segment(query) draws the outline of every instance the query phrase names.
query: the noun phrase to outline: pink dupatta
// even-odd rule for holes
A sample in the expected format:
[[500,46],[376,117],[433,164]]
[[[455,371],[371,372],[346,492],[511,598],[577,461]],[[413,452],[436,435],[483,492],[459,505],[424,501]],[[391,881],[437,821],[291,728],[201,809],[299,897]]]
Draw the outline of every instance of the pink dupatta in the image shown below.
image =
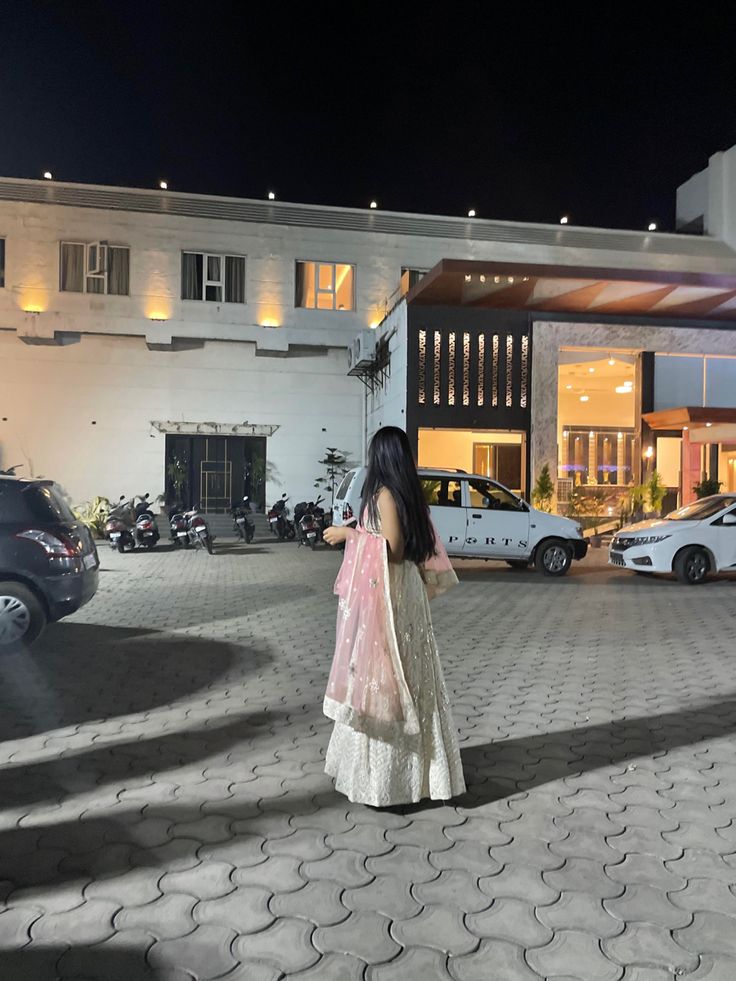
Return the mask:
[[[390,590],[387,542],[382,536],[358,526],[355,534],[348,538],[342,565],[335,584],[335,593],[339,598],[335,652],[324,702],[324,715],[358,730],[379,737],[401,732],[411,735],[419,732],[419,724],[414,704],[404,676],[395,629]],[[437,550],[435,556],[419,567],[429,599],[446,591],[458,581],[436,529]]]

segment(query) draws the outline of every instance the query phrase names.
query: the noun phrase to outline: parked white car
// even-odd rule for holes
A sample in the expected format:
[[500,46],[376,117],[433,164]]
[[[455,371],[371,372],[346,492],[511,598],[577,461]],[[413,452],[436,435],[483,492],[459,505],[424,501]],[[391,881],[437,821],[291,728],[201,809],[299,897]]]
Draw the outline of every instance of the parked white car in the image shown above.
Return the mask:
[[[533,563],[539,571],[552,576],[565,575],[574,559],[581,559],[586,555],[587,543],[583,538],[580,525],[569,519],[537,510],[502,485],[485,477],[458,471],[419,468],[419,473],[435,524],[449,555],[453,557],[505,561],[514,568],[525,568]],[[337,492],[333,509],[333,523],[340,526],[358,518],[365,468],[356,468],[347,473]]]
[[609,552],[609,563],[643,573],[675,573],[681,582],[694,585],[704,582],[708,574],[736,569],[736,494],[721,494],[707,497],[679,509],[663,518],[644,521],[622,528],[612,540]]

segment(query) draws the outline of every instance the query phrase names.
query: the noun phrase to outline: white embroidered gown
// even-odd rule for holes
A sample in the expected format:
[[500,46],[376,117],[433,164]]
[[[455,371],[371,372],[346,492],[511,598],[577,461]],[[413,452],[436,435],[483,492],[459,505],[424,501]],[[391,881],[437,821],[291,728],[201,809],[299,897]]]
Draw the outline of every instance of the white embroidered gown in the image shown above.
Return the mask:
[[327,751],[325,769],[335,780],[336,789],[354,802],[383,807],[417,802],[424,798],[449,799],[464,793],[465,787],[457,736],[435,641],[426,589],[417,565],[409,561],[389,564],[390,591],[398,646],[406,681],[416,709],[420,731],[415,735],[404,734],[382,738],[357,731],[343,723],[336,722]]

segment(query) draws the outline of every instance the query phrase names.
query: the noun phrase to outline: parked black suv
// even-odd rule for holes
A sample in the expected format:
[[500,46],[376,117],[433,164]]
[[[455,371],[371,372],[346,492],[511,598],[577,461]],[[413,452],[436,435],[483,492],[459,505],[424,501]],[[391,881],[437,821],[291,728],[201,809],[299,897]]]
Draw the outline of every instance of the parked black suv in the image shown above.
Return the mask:
[[99,560],[92,536],[88,528],[77,520],[52,481],[0,475],[0,648],[35,641],[48,621],[55,621],[74,612],[91,599],[97,591]]

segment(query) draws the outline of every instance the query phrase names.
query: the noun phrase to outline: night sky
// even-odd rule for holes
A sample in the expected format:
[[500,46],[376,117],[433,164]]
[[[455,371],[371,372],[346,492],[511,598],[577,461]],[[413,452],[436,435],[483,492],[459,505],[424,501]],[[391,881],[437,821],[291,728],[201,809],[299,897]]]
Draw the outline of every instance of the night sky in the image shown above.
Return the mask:
[[719,4],[660,5],[442,3],[380,5],[239,3],[230,14],[218,3],[50,2],[8,0],[0,9],[0,175],[35,177],[48,168],[61,180],[152,187],[165,177],[173,190],[264,198],[270,188],[283,200],[364,207],[374,196],[385,209],[462,215],[475,206],[479,217],[555,222],[566,212],[576,224],[641,228],[653,219],[673,229],[675,186],[706,165],[709,155],[736,143],[736,9]]

